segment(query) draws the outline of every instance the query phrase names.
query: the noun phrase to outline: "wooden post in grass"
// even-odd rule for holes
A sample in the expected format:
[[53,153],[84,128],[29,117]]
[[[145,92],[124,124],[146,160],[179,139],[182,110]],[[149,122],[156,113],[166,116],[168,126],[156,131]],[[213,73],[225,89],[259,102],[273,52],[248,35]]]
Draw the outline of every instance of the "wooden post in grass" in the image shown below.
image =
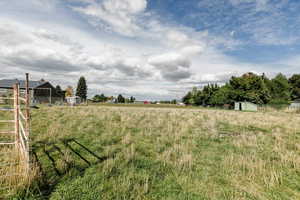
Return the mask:
[[30,137],[30,99],[29,82],[29,75],[30,74],[26,73],[25,91],[25,132],[27,139],[27,141],[25,141],[26,145],[26,153],[25,151],[26,157],[26,162],[27,166],[26,167],[28,171],[30,168],[30,150],[30,146],[29,141]]
[[26,131],[27,137],[29,137],[30,121],[30,99],[29,84],[29,75],[30,74],[26,73],[26,80],[25,85],[26,91],[25,96],[26,102],[25,100],[26,111],[25,115],[26,119]]
[[15,83],[13,88],[14,98],[14,113],[15,129],[15,140],[16,148],[18,151],[20,143],[19,132],[19,84],[17,83],[16,84]]

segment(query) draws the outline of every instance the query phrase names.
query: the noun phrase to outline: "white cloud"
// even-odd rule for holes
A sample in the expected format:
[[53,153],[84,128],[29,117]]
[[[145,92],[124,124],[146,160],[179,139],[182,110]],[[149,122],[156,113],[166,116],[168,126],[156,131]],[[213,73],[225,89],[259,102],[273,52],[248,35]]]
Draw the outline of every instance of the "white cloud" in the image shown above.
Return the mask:
[[257,11],[267,11],[269,9],[268,4],[269,4],[269,0],[230,0],[231,4],[235,6],[240,6],[238,5],[243,4],[254,3],[255,5],[255,7]]
[[166,53],[168,54],[164,54],[150,57],[148,61],[149,61],[149,63],[161,69],[161,68],[165,68],[166,70],[170,70],[178,68],[179,66],[185,68],[191,67],[190,66],[190,61],[184,57],[176,53]]
[[186,56],[193,56],[201,53],[205,49],[206,45],[204,42],[204,37],[202,36],[206,36],[207,33],[200,33],[202,32],[196,33],[192,33],[194,34],[198,34],[200,35],[199,39],[196,39],[183,32],[184,31],[176,30],[175,28],[167,27],[169,28],[165,31],[166,33],[166,37],[162,39],[162,43],[163,42],[168,46],[174,49],[175,49],[182,54]]
[[169,45],[175,47],[175,48],[179,48],[183,46],[187,45],[187,43],[192,43],[187,35],[179,31],[173,30],[171,30],[167,32],[167,36],[166,38]]
[[94,18],[90,21],[98,26],[103,25],[109,26],[107,28],[112,30],[120,34],[128,36],[134,36],[141,28],[137,22],[137,15],[143,12],[146,8],[147,4],[147,0],[121,0],[123,1],[115,0],[105,0],[100,2],[94,1],[90,1],[84,6],[78,7],[74,7],[73,10]]
[[158,55],[150,57],[148,60],[149,64],[150,64],[156,67],[161,73],[162,77],[168,80],[173,81],[180,81],[178,80],[189,78],[191,75],[190,70],[189,68],[191,64],[189,60],[181,55],[180,54],[172,53],[168,53],[166,54]]
[[190,45],[192,46],[187,46],[182,48],[180,52],[183,54],[181,55],[192,56],[201,54],[204,50],[204,47],[199,45]]

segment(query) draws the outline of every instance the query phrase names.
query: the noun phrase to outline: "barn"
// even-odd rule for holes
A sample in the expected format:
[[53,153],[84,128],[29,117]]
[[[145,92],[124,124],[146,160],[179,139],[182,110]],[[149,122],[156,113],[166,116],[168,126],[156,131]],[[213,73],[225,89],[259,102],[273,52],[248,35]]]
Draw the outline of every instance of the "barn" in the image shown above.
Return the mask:
[[[39,80],[41,81],[29,81],[29,87],[32,103],[54,103],[58,101],[63,101],[63,97],[62,97],[58,94],[57,94],[56,90],[50,82],[43,80]],[[12,79],[3,79],[1,80],[0,81],[0,96],[8,96],[12,93],[13,85],[17,83],[21,84],[20,85],[20,92],[23,93],[25,92],[25,82],[24,80]]]

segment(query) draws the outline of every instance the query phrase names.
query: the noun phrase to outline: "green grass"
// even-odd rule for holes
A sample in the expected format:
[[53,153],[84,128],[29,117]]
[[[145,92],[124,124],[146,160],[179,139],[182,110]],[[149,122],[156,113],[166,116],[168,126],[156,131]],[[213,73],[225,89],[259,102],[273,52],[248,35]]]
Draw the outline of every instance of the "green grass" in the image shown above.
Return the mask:
[[167,108],[190,109],[200,109],[203,107],[195,106],[190,106],[192,105],[187,106],[183,106],[175,104],[144,104],[126,103],[116,103],[118,104],[112,103],[90,103],[87,105],[91,106],[95,106],[110,107],[123,107],[144,108]]
[[38,110],[33,110],[32,125],[32,145],[41,170],[40,175],[27,190],[19,190],[10,198],[29,199],[49,199],[53,200],[68,199],[122,199],[126,200],[147,199],[175,199],[190,200],[213,199],[300,199],[300,119],[299,114],[273,111],[261,113],[249,113],[208,109],[186,109],[173,107],[163,108],[159,107],[102,106],[71,107],[42,107]]

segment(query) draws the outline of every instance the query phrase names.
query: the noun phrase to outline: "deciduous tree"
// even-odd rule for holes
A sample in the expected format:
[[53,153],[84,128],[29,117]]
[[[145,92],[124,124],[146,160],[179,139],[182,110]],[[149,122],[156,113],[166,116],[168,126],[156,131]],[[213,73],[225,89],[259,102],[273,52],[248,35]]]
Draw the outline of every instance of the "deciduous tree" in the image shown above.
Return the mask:
[[300,74],[294,74],[289,80],[289,81],[291,88],[291,99],[294,100],[300,100]]
[[283,102],[288,103],[288,102],[291,98],[291,87],[287,78],[283,74],[279,73],[276,77],[271,80],[272,84],[271,87],[271,91],[272,101],[275,102]]
[[72,97],[73,95],[73,90],[72,86],[69,86],[66,88],[65,97]]

